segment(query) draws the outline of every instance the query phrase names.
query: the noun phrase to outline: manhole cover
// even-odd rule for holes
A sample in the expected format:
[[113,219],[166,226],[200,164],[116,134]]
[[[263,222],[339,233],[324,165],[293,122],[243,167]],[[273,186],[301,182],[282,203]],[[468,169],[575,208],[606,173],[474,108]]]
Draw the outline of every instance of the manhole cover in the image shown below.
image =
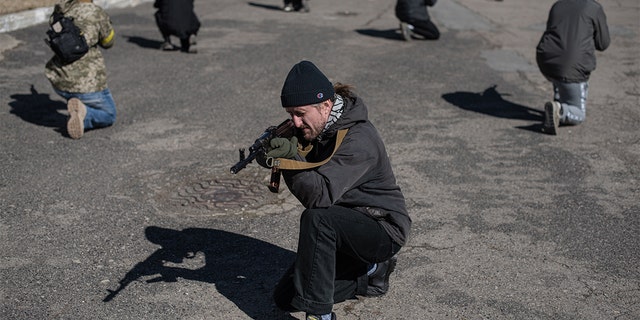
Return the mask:
[[252,213],[259,214],[266,214],[280,212],[291,209],[296,203],[296,199],[287,191],[283,180],[279,194],[273,193],[267,189],[269,172],[261,168],[247,168],[236,174],[230,174],[227,167],[226,170],[218,170],[218,176],[209,175],[198,178],[193,178],[171,186],[159,195],[158,200],[165,204],[163,210],[173,213],[195,215],[227,215]]

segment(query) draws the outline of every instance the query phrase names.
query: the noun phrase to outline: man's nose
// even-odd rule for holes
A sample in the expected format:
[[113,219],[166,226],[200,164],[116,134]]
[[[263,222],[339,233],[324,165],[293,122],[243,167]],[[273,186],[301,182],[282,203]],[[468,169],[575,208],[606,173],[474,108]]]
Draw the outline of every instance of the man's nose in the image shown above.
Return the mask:
[[294,124],[295,127],[297,128],[301,128],[303,124],[301,118],[300,118],[296,116],[292,116],[292,120]]

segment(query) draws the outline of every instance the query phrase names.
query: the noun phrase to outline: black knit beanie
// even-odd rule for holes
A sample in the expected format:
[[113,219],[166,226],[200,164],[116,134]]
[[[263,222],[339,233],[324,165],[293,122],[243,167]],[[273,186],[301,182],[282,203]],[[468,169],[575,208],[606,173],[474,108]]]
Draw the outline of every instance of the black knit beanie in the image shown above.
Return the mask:
[[302,61],[293,66],[288,75],[284,83],[281,94],[282,107],[293,107],[310,105],[319,103],[332,98],[335,93],[332,83],[327,78],[311,61]]

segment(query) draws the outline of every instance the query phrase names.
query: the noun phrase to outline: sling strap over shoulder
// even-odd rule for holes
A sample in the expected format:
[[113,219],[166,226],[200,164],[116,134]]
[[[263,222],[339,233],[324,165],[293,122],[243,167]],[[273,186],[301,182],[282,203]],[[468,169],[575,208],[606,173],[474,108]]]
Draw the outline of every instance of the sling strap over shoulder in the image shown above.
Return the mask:
[[284,170],[304,170],[321,166],[328,162],[332,157],[335,153],[344,139],[347,133],[348,129],[342,129],[337,132],[336,144],[333,151],[329,157],[322,161],[318,162],[306,162],[283,158],[277,158],[273,159],[273,168]]

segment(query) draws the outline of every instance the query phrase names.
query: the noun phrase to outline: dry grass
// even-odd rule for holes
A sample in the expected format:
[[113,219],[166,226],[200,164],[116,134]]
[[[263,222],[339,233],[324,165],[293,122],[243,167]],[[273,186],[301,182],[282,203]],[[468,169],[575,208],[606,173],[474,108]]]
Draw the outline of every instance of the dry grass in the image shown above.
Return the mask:
[[5,14],[18,12],[37,8],[44,7],[52,7],[60,0],[1,0],[0,7],[0,15]]

